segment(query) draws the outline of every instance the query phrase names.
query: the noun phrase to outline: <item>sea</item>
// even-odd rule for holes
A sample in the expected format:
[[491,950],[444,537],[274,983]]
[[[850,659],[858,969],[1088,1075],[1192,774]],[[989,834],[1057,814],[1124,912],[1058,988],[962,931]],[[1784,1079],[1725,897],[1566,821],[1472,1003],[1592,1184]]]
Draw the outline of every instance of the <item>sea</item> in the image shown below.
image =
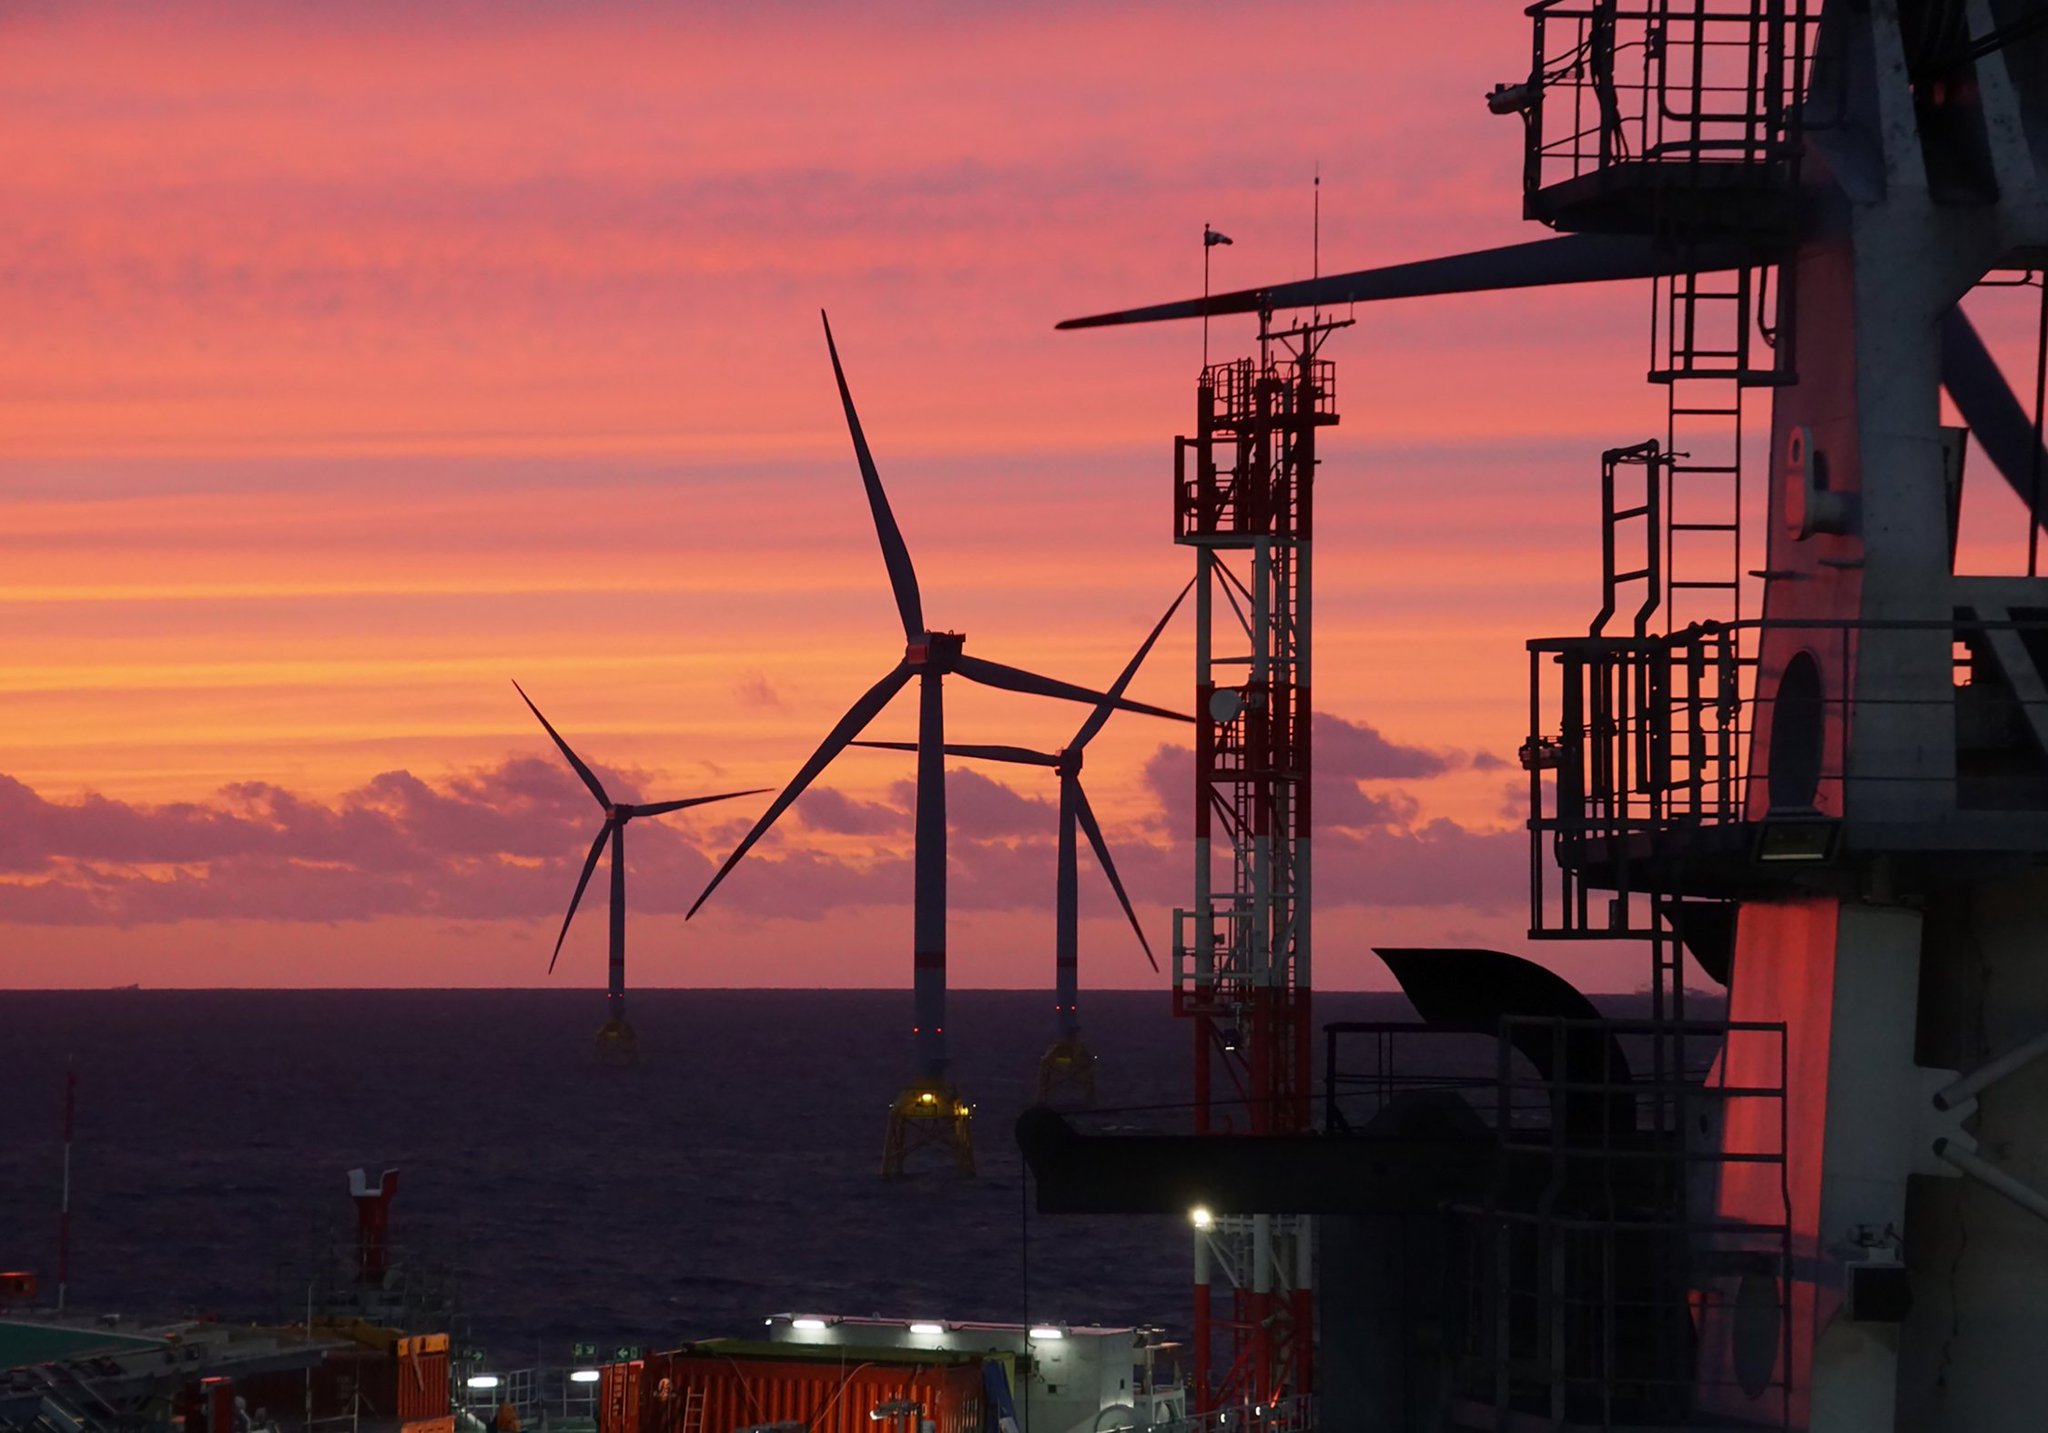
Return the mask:
[[[458,1293],[471,1345],[497,1358],[566,1361],[575,1345],[669,1347],[689,1339],[757,1333],[765,1317],[782,1312],[1187,1328],[1191,1235],[1184,1215],[1083,1217],[1036,1213],[1012,1132],[1053,1029],[1049,994],[954,991],[948,1016],[955,1082],[975,1107],[976,1177],[933,1163],[902,1181],[878,1177],[886,1110],[910,1073],[909,996],[895,991],[648,990],[630,996],[642,1057],[633,1068],[601,1066],[594,1056],[604,997],[597,991],[139,991],[0,994],[6,1033],[0,1052],[0,1268],[37,1270],[48,1294],[55,1276],[66,1071],[75,1073],[68,1306],[132,1318],[286,1319],[303,1308],[312,1271],[352,1237],[347,1170],[399,1170],[391,1236],[407,1261],[444,1272]],[[1192,1033],[1161,991],[1087,994],[1085,1033],[1098,1058],[1098,1103],[1085,1128],[1165,1134],[1189,1129]],[[1317,995],[1319,1021],[1408,1018],[1398,995]]]

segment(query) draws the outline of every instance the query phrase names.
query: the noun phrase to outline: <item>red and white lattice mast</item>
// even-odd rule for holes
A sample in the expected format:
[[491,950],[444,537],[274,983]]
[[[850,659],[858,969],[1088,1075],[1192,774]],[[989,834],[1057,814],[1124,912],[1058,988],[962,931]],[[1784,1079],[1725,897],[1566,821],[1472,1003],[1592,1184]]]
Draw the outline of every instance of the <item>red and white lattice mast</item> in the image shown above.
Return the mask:
[[[1202,1134],[1300,1134],[1311,1129],[1311,643],[1311,559],[1317,431],[1336,422],[1332,363],[1316,355],[1326,336],[1349,322],[1315,322],[1277,331],[1263,315],[1257,356],[1202,368],[1194,436],[1175,439],[1175,539],[1196,552],[1195,903],[1175,913],[1174,1000],[1176,1013],[1194,1022],[1195,1128]],[[1204,1411],[1236,1407],[1262,1415],[1311,1391],[1313,1329],[1311,1236],[1303,1216],[1195,1212],[1194,1395]]]

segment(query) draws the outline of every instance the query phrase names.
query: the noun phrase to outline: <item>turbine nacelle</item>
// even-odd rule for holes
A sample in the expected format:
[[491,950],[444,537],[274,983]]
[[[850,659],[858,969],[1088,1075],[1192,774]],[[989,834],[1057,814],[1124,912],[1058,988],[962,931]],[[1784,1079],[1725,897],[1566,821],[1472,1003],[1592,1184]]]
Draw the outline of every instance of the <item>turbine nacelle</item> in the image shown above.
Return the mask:
[[925,632],[920,639],[907,641],[903,663],[907,668],[917,671],[930,671],[943,675],[952,671],[964,649],[965,634],[954,632]]

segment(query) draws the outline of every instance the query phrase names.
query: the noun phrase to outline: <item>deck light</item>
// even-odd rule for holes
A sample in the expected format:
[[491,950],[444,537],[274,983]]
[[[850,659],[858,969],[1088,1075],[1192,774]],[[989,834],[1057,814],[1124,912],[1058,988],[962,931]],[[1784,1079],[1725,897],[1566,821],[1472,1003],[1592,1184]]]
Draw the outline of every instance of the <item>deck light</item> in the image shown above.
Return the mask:
[[791,1328],[807,1331],[818,1331],[827,1328],[827,1319],[808,1315],[791,1319]]
[[1056,1341],[1064,1337],[1063,1331],[1057,1327],[1047,1326],[1035,1326],[1029,1329],[1029,1338],[1037,1340]]
[[1754,848],[1754,860],[1760,864],[1791,863],[1822,863],[1832,860],[1839,840],[1841,822],[1824,816],[1800,814],[1789,817],[1767,817],[1760,825]]
[[579,1368],[569,1373],[569,1381],[578,1384],[587,1384],[599,1382],[602,1376],[600,1370],[593,1368]]
[[1205,1206],[1196,1206],[1190,1210],[1189,1218],[1194,1228],[1199,1231],[1205,1231],[1213,1227],[1214,1219],[1212,1212]]
[[473,1390],[492,1390],[498,1388],[501,1382],[497,1375],[489,1374],[477,1374],[469,1376],[466,1380],[466,1387]]
[[942,1336],[947,1332],[946,1327],[943,1323],[926,1321],[919,1321],[909,1324],[909,1332],[914,1335],[923,1336]]

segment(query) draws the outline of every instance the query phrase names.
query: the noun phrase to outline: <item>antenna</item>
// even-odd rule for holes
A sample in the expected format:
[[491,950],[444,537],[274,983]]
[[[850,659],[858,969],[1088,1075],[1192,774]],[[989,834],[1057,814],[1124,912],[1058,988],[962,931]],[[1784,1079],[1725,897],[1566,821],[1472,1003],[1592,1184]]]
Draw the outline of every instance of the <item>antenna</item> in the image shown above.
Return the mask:
[[[1312,185],[1312,279],[1320,279],[1319,253],[1320,249],[1320,169],[1319,160],[1315,164]],[[1312,309],[1312,324],[1320,321],[1320,307],[1318,302]]]
[[1202,323],[1202,370],[1206,372],[1209,361],[1209,317],[1206,304],[1211,292],[1210,274],[1210,252],[1213,247],[1212,229],[1205,220],[1203,240],[1203,255],[1204,259],[1203,290],[1204,307]]
[[1209,353],[1208,340],[1209,318],[1206,305],[1210,290],[1210,252],[1216,245],[1230,245],[1234,242],[1229,236],[1215,230],[1205,221],[1203,233],[1204,270],[1203,337],[1203,355],[1202,366],[1205,374],[1209,365]]
[[72,1146],[75,1128],[75,1095],[77,1080],[73,1059],[67,1058],[64,1089],[62,1131],[63,1144],[58,1237],[57,1272],[57,1309],[61,1314],[65,1307],[69,1272],[71,1217],[71,1178]]

